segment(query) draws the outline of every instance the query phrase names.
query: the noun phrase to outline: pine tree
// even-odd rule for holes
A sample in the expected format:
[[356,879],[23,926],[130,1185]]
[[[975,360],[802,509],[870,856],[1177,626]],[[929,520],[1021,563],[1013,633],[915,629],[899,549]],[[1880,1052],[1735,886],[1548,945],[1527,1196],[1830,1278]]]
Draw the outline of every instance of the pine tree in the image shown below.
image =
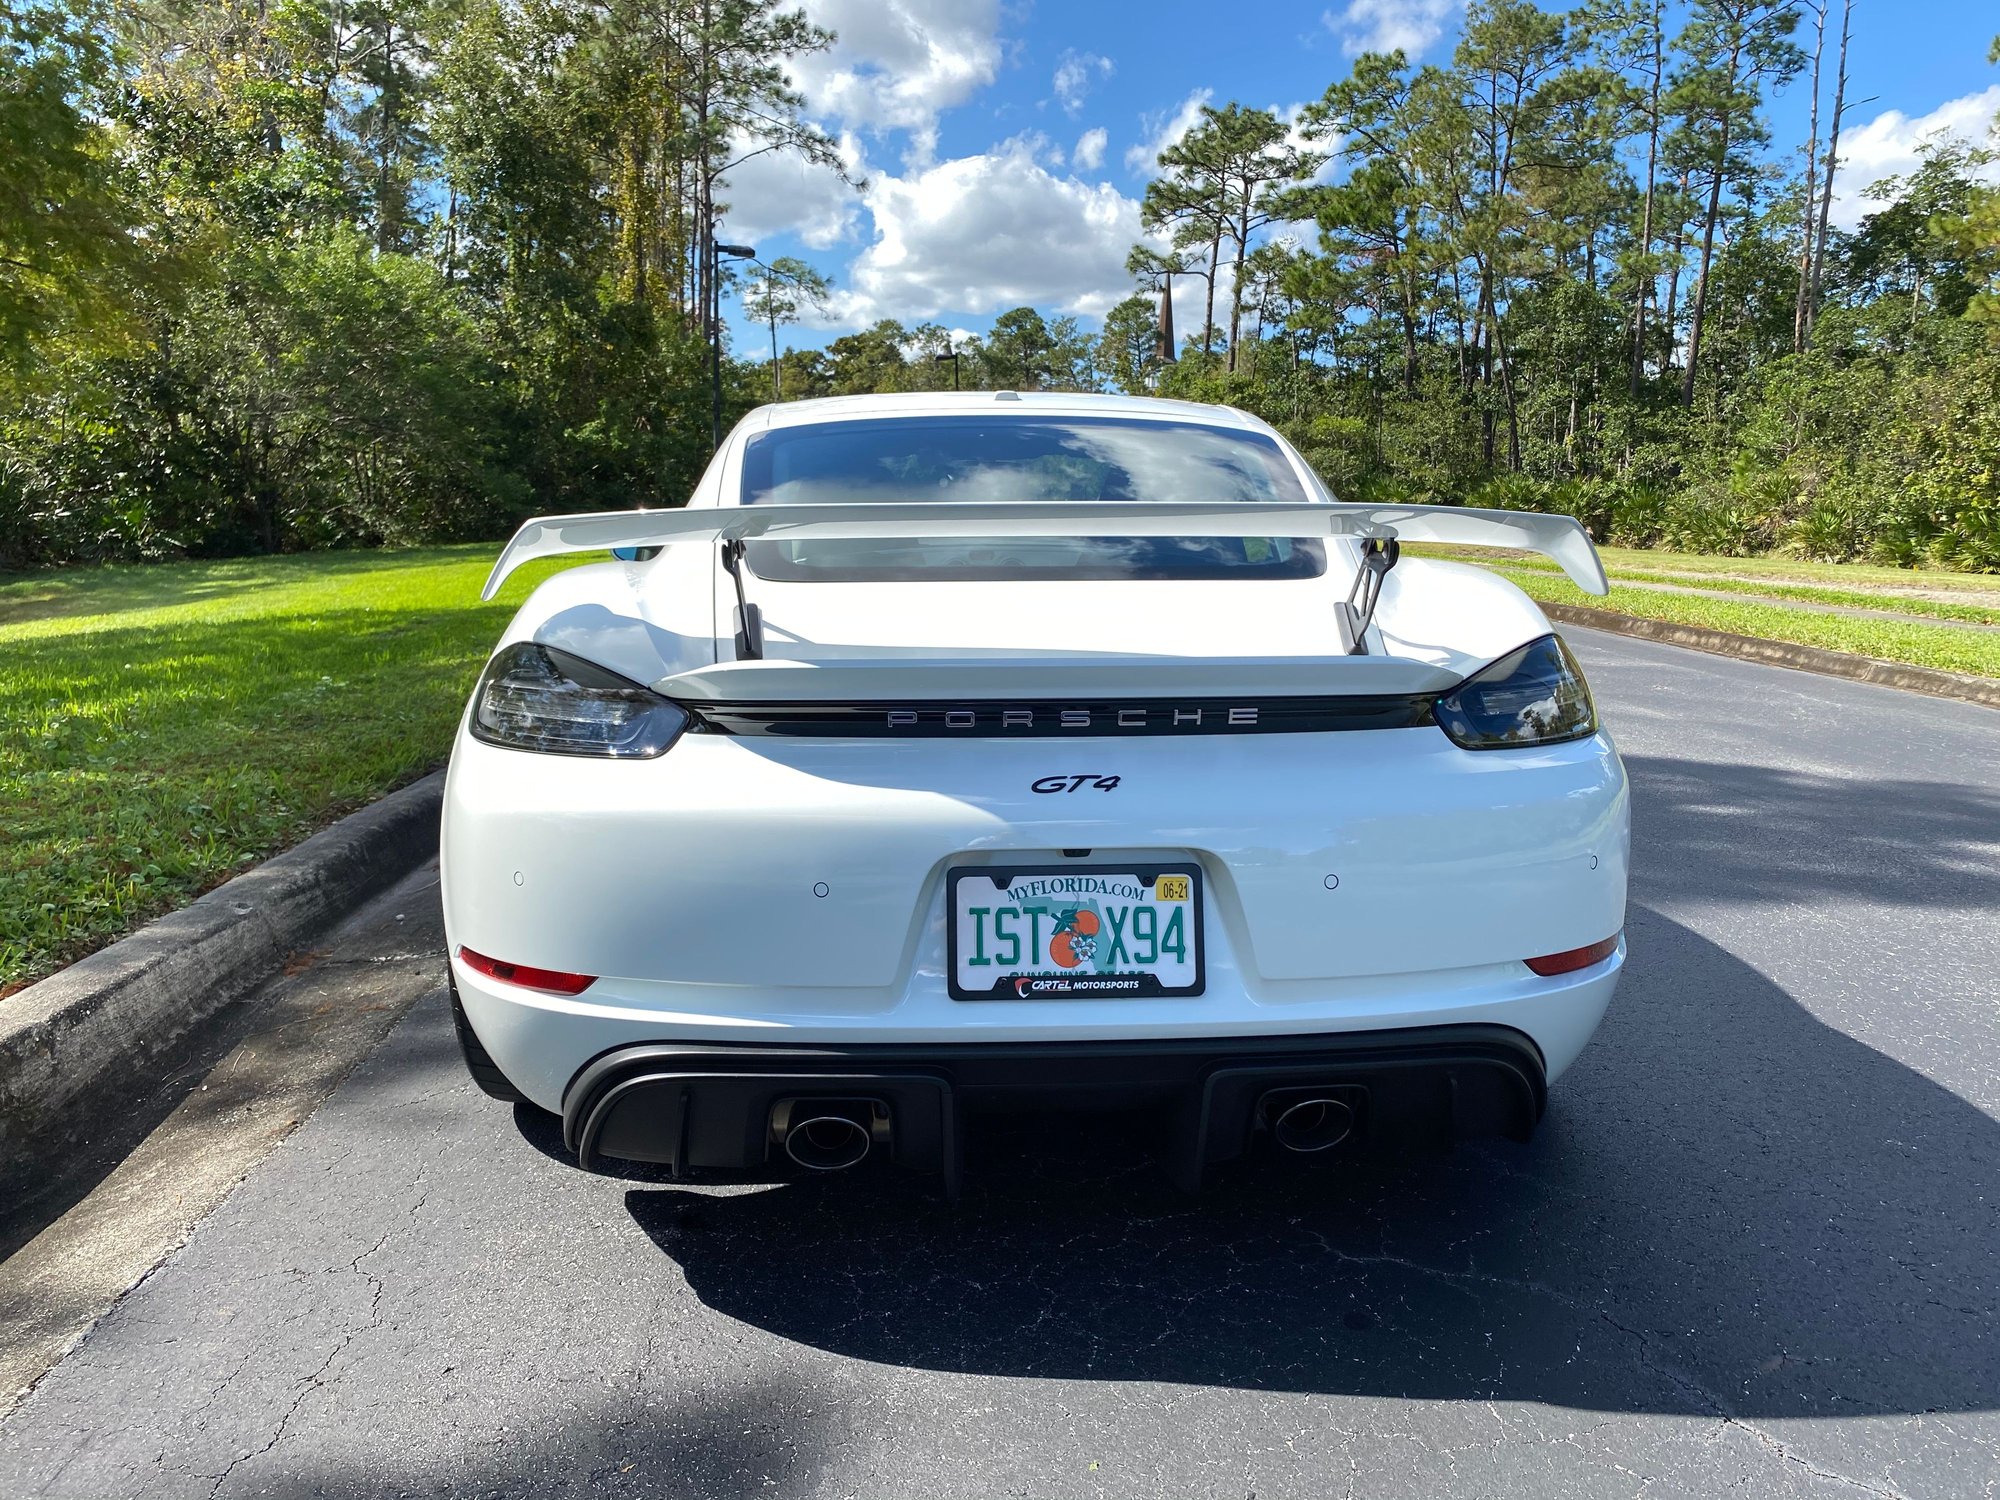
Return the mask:
[[1694,0],[1691,19],[1677,42],[1684,60],[1673,81],[1668,108],[1680,120],[1675,145],[1704,188],[1706,202],[1701,215],[1701,247],[1691,308],[1687,356],[1682,376],[1682,405],[1693,407],[1724,191],[1745,182],[1757,169],[1752,150],[1766,143],[1767,133],[1759,114],[1763,87],[1783,85],[1803,67],[1803,54],[1787,40],[1799,21],[1794,0]]

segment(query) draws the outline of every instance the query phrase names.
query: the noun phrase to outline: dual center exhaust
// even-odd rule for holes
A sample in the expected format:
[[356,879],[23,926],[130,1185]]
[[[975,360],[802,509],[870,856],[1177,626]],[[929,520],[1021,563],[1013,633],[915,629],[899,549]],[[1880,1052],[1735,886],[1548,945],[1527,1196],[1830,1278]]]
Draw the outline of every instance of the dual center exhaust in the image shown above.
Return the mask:
[[[868,1098],[793,1098],[779,1101],[770,1114],[770,1139],[796,1164],[811,1171],[834,1172],[858,1166],[878,1143],[889,1139],[890,1112],[884,1101]],[[1258,1102],[1258,1118],[1280,1150],[1296,1155],[1316,1155],[1353,1142],[1360,1126],[1365,1089],[1333,1086],[1282,1089],[1266,1092]]]

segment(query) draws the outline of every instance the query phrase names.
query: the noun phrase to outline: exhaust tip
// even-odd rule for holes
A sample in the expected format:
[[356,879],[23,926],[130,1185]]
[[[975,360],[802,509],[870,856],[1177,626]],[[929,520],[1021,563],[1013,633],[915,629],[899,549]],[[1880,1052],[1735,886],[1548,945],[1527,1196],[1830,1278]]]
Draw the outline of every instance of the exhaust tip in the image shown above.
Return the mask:
[[800,1119],[789,1128],[784,1137],[784,1148],[794,1162],[812,1170],[833,1171],[855,1166],[867,1156],[872,1146],[872,1132],[856,1120],[843,1115],[819,1114]]
[[1352,1106],[1342,1099],[1329,1097],[1309,1097],[1292,1102],[1274,1117],[1271,1126],[1274,1138],[1282,1149],[1295,1153],[1308,1154],[1332,1149],[1347,1140],[1354,1130],[1355,1118]]

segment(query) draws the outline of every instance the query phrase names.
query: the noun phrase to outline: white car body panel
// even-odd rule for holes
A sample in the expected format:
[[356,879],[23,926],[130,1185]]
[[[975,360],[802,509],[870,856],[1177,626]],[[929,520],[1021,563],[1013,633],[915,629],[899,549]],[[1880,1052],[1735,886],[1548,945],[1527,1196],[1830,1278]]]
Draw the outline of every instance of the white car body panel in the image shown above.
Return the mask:
[[[490,1052],[536,1102],[553,1109],[576,1068],[614,1042],[671,1038],[818,1043],[1253,1034],[1508,1018],[1540,1044],[1553,1077],[1576,1054],[1602,1014],[1623,955],[1582,976],[1538,980],[1518,959],[1580,947],[1623,927],[1628,849],[1626,790],[1608,746],[1593,739],[1531,752],[1534,817],[1491,803],[1494,761],[1456,751],[1433,729],[1223,739],[952,744],[948,770],[923,775],[907,763],[939,743],[689,740],[644,766],[525,755],[472,742],[453,760],[444,846],[446,923],[453,942],[540,967],[611,975],[575,999],[533,995],[458,966],[460,994]],[[1191,856],[1207,872],[1208,993],[1195,1000],[959,1003],[944,996],[943,870],[948,863],[1035,863],[1079,846],[1104,865],[1135,849]],[[1105,770],[1125,777],[1117,793],[1037,797],[1028,786],[1051,768]],[[1461,761],[1443,787],[1436,761]],[[650,782],[634,797],[631,771]]]
[[[445,916],[457,993],[484,1049],[526,1097],[552,1110],[591,1059],[634,1042],[930,1044],[1301,1035],[1485,1023],[1530,1037],[1551,1080],[1574,1060],[1609,1004],[1625,949],[1580,971],[1544,979],[1521,960],[1585,947],[1623,930],[1630,816],[1626,778],[1608,734],[1535,748],[1467,752],[1433,726],[1327,733],[945,740],[688,734],[658,759],[627,761],[532,753],[479,742],[462,724],[447,781],[442,846]],[[1325,575],[1290,579],[825,582],[746,580],[764,619],[765,661],[735,660],[732,588],[709,529],[649,560],[576,566],[539,586],[501,640],[553,645],[689,705],[810,700],[1436,694],[1551,629],[1539,608],[1501,577],[1457,564],[1406,557],[1385,577],[1364,656],[1331,654],[1332,621],[1360,560],[1360,540],[1331,526]],[[1051,863],[1080,848],[1093,864],[1173,857],[1198,864],[1205,880],[1206,991],[1189,999],[957,1001],[946,994],[944,875],[950,866]],[[745,441],[774,425],[951,412],[1118,415],[1275,433],[1227,409],[1117,398],[980,396],[806,402],[752,413],[725,442],[689,507],[757,511],[733,504]],[[459,948],[597,979],[582,995],[551,995],[485,976],[458,957]],[[1115,792],[1035,793],[1037,778],[1084,772],[1118,777]],[[1318,479],[1285,447],[1314,506],[1335,513]]]

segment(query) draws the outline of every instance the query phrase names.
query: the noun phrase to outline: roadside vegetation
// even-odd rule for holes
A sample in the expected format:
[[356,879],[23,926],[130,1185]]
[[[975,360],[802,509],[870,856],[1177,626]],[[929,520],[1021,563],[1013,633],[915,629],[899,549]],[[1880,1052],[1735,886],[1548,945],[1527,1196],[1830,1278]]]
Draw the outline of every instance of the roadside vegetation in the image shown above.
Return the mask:
[[1855,617],[1809,607],[1793,607],[1746,598],[1718,598],[1622,585],[1615,574],[1608,597],[1586,595],[1559,574],[1541,569],[1496,567],[1538,601],[1581,606],[1773,640],[1783,641],[1969,675],[2000,678],[2000,630],[1910,620]]
[[[816,348],[761,355],[838,287],[804,261],[744,259],[728,214],[732,164],[778,152],[838,179],[844,159],[786,80],[835,39],[782,0],[520,5],[503,0],[175,4],[162,0],[21,0],[0,18],[0,565],[264,552],[496,536],[527,512],[670,502],[685,494],[710,450],[707,350],[738,305],[760,336],[722,359],[724,421],[765,397],[994,387],[1146,390],[1247,407],[1286,431],[1343,497],[1567,510],[1615,545],[2000,571],[2000,201],[1982,142],[1939,138],[1908,174],[1876,184],[1852,228],[1830,190],[1870,63],[1849,46],[1852,0],[1473,1],[1451,57],[1421,68],[1399,53],[1361,55],[1294,119],[1218,101],[1153,162],[1129,264],[1133,290],[1100,324],[1023,305],[969,339],[935,322],[881,321]],[[1798,139],[1774,138],[1767,105],[1782,90],[1812,101]],[[1938,47],[1985,50],[1988,37],[1958,35]]]
[[531,564],[489,605],[477,599],[495,549],[485,545],[384,553],[328,553],[289,558],[81,569],[0,580],[0,995],[89,952],[441,762],[478,668],[502,624],[531,587],[561,564]]
[[1539,601],[1605,610],[1977,676],[2000,677],[2000,580],[1989,576],[1770,559],[1744,559],[1600,547],[1612,588],[1608,596],[1587,595],[1569,583],[1557,566],[1536,555],[1496,549],[1419,544],[1410,549],[1413,554],[1476,564],[1503,574]]
[[[1791,562],[1780,559],[1737,559],[1600,546],[1599,553],[1613,581],[1697,594],[1737,594],[1832,608],[1885,612],[1968,624],[2000,626],[2000,578],[1978,574],[1921,573],[1859,565]],[[1428,545],[1413,549],[1420,553],[1504,568],[1511,573],[1561,575],[1559,566],[1537,555],[1490,549]]]
[[1736,578],[1750,581],[1805,585],[1821,584],[1844,589],[1866,589],[1890,595],[1947,598],[1957,595],[1982,596],[2000,601],[2000,578],[1934,569],[1916,569],[1858,563],[1831,563],[1781,556],[1746,557],[1630,548],[1599,544],[1599,551],[1608,566],[1625,573],[1648,569],[1665,575],[1710,578]]

